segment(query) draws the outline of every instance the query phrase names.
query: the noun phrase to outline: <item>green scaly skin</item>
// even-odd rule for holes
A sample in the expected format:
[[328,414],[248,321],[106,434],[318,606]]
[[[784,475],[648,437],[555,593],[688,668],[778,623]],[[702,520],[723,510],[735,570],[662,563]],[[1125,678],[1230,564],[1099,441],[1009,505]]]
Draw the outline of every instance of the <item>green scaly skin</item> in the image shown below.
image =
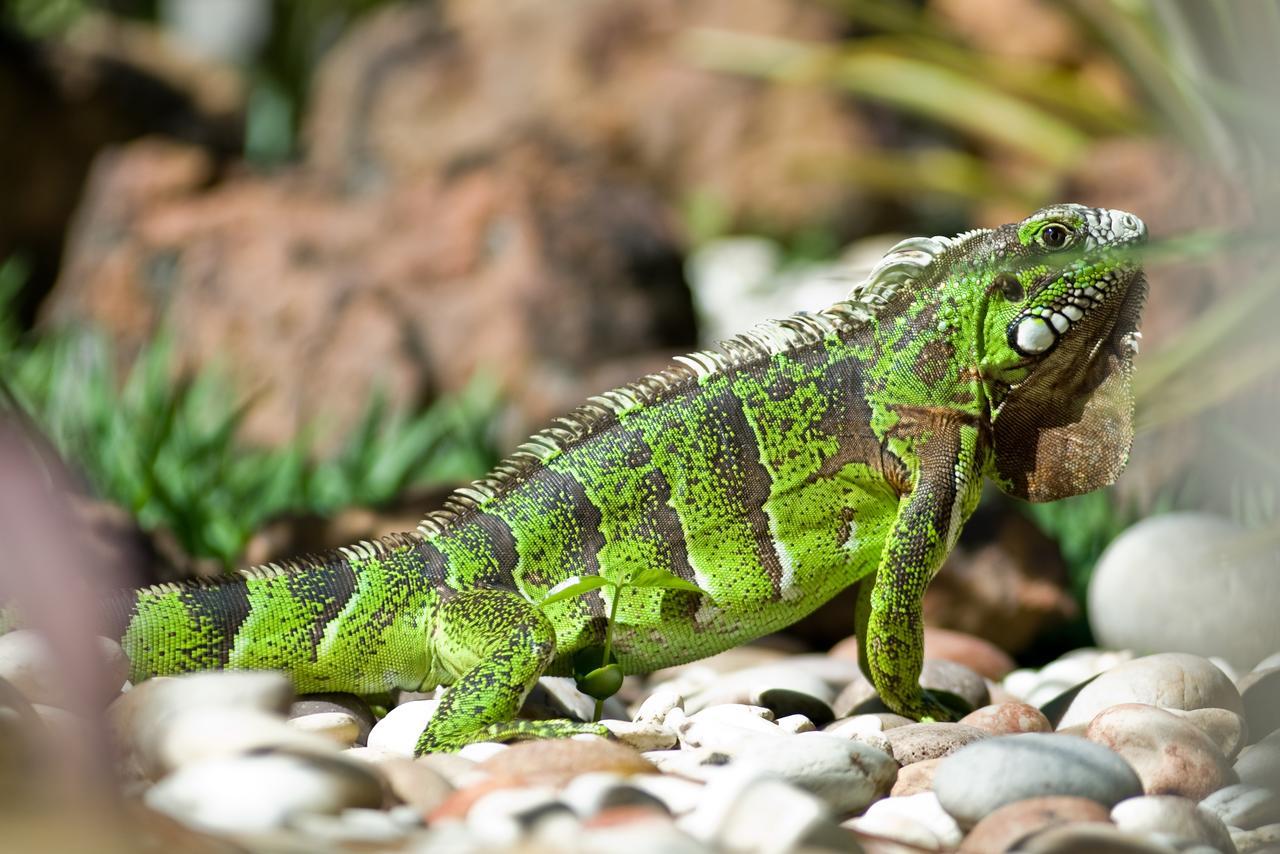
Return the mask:
[[527,692],[543,674],[571,674],[574,653],[600,650],[612,601],[608,587],[539,608],[534,602],[569,576],[599,574],[618,580],[653,566],[697,583],[705,595],[677,590],[628,590],[618,607],[612,650],[625,673],[641,673],[703,657],[785,627],[851,585],[859,587],[854,619],[864,669],[890,709],[916,719],[952,720],[958,711],[920,688],[923,592],[977,504],[984,475],[1017,497],[1048,501],[1111,483],[1123,464],[1131,441],[1130,363],[1146,283],[1128,248],[1146,237],[1140,220],[1121,212],[1059,204],[1012,225],[951,238],[916,238],[897,245],[849,299],[819,312],[776,321],[587,404],[526,444],[488,478],[456,493],[445,510],[427,517],[418,531],[242,573],[243,580],[207,586],[160,586],[136,592],[116,610],[134,679],[215,668],[276,669],[289,674],[300,692],[378,692],[452,685],[418,742],[418,752],[454,750],[472,741],[604,732],[597,724],[512,721]]

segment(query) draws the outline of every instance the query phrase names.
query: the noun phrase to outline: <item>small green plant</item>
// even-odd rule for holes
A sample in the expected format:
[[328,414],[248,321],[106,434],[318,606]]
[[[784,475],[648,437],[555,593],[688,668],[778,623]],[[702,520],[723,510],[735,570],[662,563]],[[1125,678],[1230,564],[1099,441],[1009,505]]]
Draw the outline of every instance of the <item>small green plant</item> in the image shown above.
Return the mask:
[[284,447],[255,447],[240,439],[240,428],[254,401],[236,396],[222,373],[212,368],[187,377],[176,372],[173,348],[165,335],[143,346],[127,371],[121,372],[110,342],[96,329],[59,328],[31,338],[17,331],[4,307],[24,275],[23,266],[12,260],[0,265],[0,408],[17,407],[85,480],[90,492],[128,509],[145,530],[167,529],[190,557],[215,559],[229,568],[237,564],[250,538],[270,519],[287,514],[327,515],[345,507],[384,505],[409,488],[451,484],[483,475],[498,459],[492,429],[499,401],[495,385],[484,379],[417,412],[394,411],[383,395],[372,394],[358,422],[331,453],[316,452],[318,428],[308,428]]
[[579,690],[596,700],[593,718],[597,723],[602,716],[604,700],[618,692],[623,680],[623,672],[611,653],[618,608],[623,594],[629,590],[671,589],[706,595],[700,587],[662,568],[648,568],[628,575],[624,581],[618,581],[602,576],[571,576],[549,589],[539,602],[539,608],[579,596],[600,588],[610,588],[611,602],[602,653],[597,661],[592,655],[580,661],[575,658],[575,674]]

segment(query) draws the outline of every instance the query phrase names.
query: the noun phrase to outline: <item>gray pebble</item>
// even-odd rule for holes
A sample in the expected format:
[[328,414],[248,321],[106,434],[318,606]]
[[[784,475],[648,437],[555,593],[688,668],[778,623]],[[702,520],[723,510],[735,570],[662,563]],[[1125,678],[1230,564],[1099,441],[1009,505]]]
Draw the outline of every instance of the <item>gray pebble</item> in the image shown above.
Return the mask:
[[814,732],[788,736],[759,738],[752,747],[733,758],[733,764],[744,769],[772,773],[819,797],[838,815],[859,811],[888,793],[896,779],[898,766],[889,755],[855,741]]
[[643,701],[637,709],[633,717],[633,721],[638,724],[661,724],[669,712],[677,708],[684,709],[684,698],[676,691],[664,688],[659,688]]
[[1280,791],[1280,730],[1243,749],[1234,766],[1239,782],[1252,784]]
[[288,726],[298,731],[322,737],[331,741],[341,747],[351,747],[355,745],[360,733],[360,725],[354,717],[345,711],[334,711],[302,715],[289,718],[287,722]]
[[652,723],[605,719],[601,722],[617,740],[641,751],[662,750],[674,747],[677,742],[676,732],[661,723]]
[[1099,745],[1074,737],[1036,733],[988,738],[969,745],[940,761],[933,779],[933,788],[944,808],[964,827],[971,826],[984,816],[1006,804],[1029,798],[1051,795],[1067,795],[1089,798],[1110,807],[1124,799],[1142,794],[1141,782],[1130,766],[1113,752]]
[[1214,814],[1227,825],[1248,830],[1270,823],[1280,823],[1280,795],[1269,789],[1242,783],[1223,788],[1211,794],[1200,802],[1200,806]]
[[1252,740],[1260,740],[1280,728],[1280,666],[1264,669],[1256,669],[1242,677],[1238,683],[1244,705],[1249,735]]

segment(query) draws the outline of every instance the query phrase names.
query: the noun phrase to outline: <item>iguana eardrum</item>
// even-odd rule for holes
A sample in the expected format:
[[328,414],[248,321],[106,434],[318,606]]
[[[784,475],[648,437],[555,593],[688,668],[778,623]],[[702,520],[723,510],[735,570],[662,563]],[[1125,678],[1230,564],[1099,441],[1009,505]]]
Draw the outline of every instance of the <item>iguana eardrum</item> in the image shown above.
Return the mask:
[[252,668],[284,670],[302,692],[339,691],[364,694],[452,685],[417,744],[419,752],[455,749],[471,741],[602,731],[598,724],[511,720],[540,675],[573,673],[573,657],[601,647],[612,595],[607,588],[541,607],[538,599],[566,577],[598,574],[617,579],[654,566],[696,583],[704,594],[670,589],[628,590],[618,609],[612,650],[625,673],[640,673],[706,656],[787,626],[852,584],[858,592],[853,622],[865,671],[889,707],[912,718],[951,719],[955,711],[917,685],[922,661],[921,596],[977,503],[985,475],[1011,495],[1042,502],[1092,490],[1112,482],[1124,464],[1132,438],[1131,364],[1146,285],[1132,247],[1146,238],[1143,222],[1127,212],[1058,204],[998,229],[902,241],[845,302],[759,327],[623,388],[596,397],[522,446],[487,478],[453,494],[445,509],[427,516],[416,531],[318,556],[244,570],[241,579],[206,586],[162,585],[133,593],[116,608],[134,680],[201,669]]

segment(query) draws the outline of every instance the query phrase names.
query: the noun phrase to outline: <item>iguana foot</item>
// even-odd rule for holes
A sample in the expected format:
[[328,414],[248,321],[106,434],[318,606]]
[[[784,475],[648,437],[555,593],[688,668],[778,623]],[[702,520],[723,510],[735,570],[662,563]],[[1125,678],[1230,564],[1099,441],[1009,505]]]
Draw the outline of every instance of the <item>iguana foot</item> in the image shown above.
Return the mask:
[[446,737],[433,737],[426,731],[418,740],[415,750],[416,755],[440,752],[454,752],[471,743],[488,741],[503,742],[541,739],[564,738],[583,733],[610,737],[610,732],[603,724],[582,722],[565,719],[545,720],[516,720],[494,723],[473,731]]

